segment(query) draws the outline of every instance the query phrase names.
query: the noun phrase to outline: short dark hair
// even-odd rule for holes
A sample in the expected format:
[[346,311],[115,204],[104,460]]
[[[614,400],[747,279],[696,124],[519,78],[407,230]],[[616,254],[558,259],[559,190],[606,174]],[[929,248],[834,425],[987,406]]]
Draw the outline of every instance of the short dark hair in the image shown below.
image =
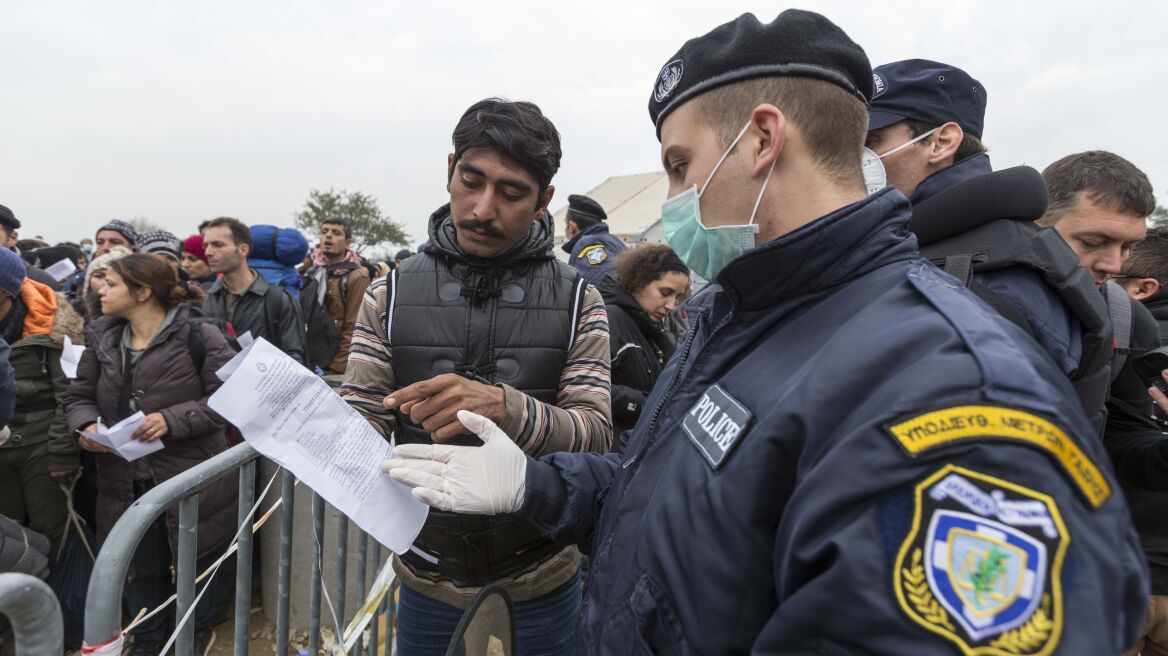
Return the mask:
[[49,244],[41,240],[30,238],[18,240],[15,245],[18,250],[25,252],[48,247]]
[[330,217],[321,221],[321,226],[328,225],[339,225],[343,227],[344,232],[346,239],[352,240],[352,229],[350,224],[346,219],[338,217]]
[[1155,210],[1156,204],[1152,186],[1146,175],[1126,159],[1106,151],[1096,150],[1069,155],[1058,160],[1047,167],[1042,174],[1048,188],[1048,204],[1046,212],[1039,222],[1043,225],[1052,225],[1075,207],[1080,191],[1094,202],[1102,204],[1119,213],[1147,217]]
[[863,182],[860,164],[867,131],[867,107],[854,95],[836,84],[808,77],[788,76],[771,76],[751,79],[718,87],[693,99],[699,117],[714,129],[723,147],[728,147],[747,121],[752,110],[762,103],[775,104],[803,135],[812,156],[824,174],[839,184],[861,186]]
[[632,295],[664,275],[677,269],[666,266],[670,260],[676,260],[676,256],[668,245],[660,244],[650,244],[627,249],[618,256],[615,262],[615,280],[623,290]]
[[578,228],[583,229],[602,222],[601,219],[597,218],[578,214],[569,209],[565,216],[565,221],[570,221],[576,224]]
[[230,229],[235,246],[245,245],[252,246],[252,239],[250,230],[247,225],[237,219],[230,217],[219,217],[206,222],[202,229],[217,227],[226,227]]
[[[963,130],[963,138],[954,154],[954,162],[958,162],[971,156],[988,152],[988,148],[983,144],[979,138]],[[940,126],[939,125],[913,119],[907,119],[903,122],[908,126],[913,138],[917,137]]]
[[1123,275],[1129,275],[1141,278],[1153,278],[1160,282],[1162,286],[1168,286],[1168,226],[1156,226],[1148,230],[1145,238],[1134,245],[1126,262],[1123,267]]
[[488,148],[500,152],[524,167],[536,180],[539,186],[539,201],[559,168],[562,154],[560,136],[553,123],[543,115],[539,107],[531,102],[489,98],[474,104],[464,112],[453,132],[454,157],[448,173],[448,181],[453,178],[454,166],[466,150],[473,148]]

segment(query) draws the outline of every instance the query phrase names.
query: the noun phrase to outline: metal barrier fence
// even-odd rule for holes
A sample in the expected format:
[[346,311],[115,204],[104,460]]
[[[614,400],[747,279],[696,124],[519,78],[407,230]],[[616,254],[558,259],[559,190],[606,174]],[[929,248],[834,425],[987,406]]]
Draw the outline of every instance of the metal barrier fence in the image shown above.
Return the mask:
[[59,656],[63,653],[64,633],[60,607],[56,597],[47,584],[33,576],[17,573],[0,573],[0,615],[7,616],[12,627],[16,656]]
[[[238,532],[235,556],[234,655],[248,655],[251,625],[254,495],[259,454],[244,442],[150,489],[123,514],[105,541],[96,560],[86,602],[84,638],[90,646],[109,644],[120,639],[123,626],[122,594],[131,559],[148,528],[172,506],[179,505],[178,551],[175,555],[176,617],[182,619],[196,602],[196,548],[198,516],[198,493],[220,478],[238,472],[239,484],[238,527],[249,527]],[[314,542],[308,596],[308,653],[315,655],[321,648],[322,595],[326,601],[328,624],[345,628],[340,634],[335,633],[331,652],[390,654],[395,622],[393,598],[394,586],[388,585],[387,551],[363,531],[358,533],[356,570],[357,598],[362,601],[352,622],[344,624],[350,522],[342,514],[336,539],[337,584],[331,593],[323,585],[321,572],[324,559],[326,502],[312,492],[312,534]],[[279,556],[277,578],[275,644],[276,654],[289,654],[291,619],[295,479],[289,471],[280,470]],[[190,656],[193,652],[195,628],[192,617],[179,630],[174,653],[178,656]],[[365,575],[370,564],[379,572],[366,591]],[[386,635],[379,640],[380,620],[384,615]],[[367,622],[368,641],[362,641],[362,619]]]

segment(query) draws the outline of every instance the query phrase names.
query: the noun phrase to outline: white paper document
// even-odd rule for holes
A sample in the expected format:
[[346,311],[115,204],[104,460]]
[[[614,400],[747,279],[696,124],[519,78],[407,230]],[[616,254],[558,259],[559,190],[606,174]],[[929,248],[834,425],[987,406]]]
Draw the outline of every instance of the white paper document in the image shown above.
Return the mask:
[[100,444],[127,461],[132,461],[161,449],[165,446],[160,438],[151,442],[142,442],[133,437],[133,433],[144,422],[144,414],[140,411],[107,428],[99,418],[97,425],[98,431],[94,434],[86,434],[86,437]]
[[242,349],[246,349],[252,345],[255,340],[250,330],[237,337],[237,341]]
[[60,283],[65,280],[71,275],[78,270],[73,261],[67,257],[44,269],[45,273],[51,276]]
[[287,469],[380,542],[400,555],[410,547],[424,523],[429,508],[413,497],[408,488],[397,483],[380,470],[382,462],[392,456],[392,446],[330,388],[326,382],[260,337],[216,373],[225,382],[208,401],[210,407],[237,427],[253,448]]
[[70,379],[76,378],[78,365],[85,347],[74,345],[67,334],[64,338],[62,352],[60,359],[60,365],[65,376]]

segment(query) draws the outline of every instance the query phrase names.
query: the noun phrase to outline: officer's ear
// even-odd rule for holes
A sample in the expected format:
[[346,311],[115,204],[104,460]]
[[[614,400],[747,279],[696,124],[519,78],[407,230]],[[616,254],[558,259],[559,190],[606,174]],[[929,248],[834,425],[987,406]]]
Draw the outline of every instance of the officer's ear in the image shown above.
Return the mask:
[[964,133],[961,127],[955,122],[949,122],[940,126],[937,130],[927,141],[930,147],[928,163],[935,165],[951,163],[964,138]]
[[773,105],[764,103],[758,106],[752,111],[750,119],[751,125],[743,139],[752,150],[749,152],[753,155],[752,176],[765,176],[782,153],[787,138],[786,129],[787,121],[783,112]]

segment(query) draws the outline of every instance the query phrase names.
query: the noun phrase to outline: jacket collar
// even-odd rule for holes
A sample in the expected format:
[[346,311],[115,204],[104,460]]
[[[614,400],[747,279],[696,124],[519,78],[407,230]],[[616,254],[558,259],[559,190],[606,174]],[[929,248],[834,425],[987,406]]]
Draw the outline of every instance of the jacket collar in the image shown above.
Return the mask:
[[490,258],[479,258],[465,253],[457,242],[454,224],[449,205],[445,204],[431,215],[428,228],[429,240],[419,250],[434,256],[483,268],[507,268],[524,264],[529,262],[552,259],[553,233],[553,221],[551,215],[545,211],[541,217],[533,222],[528,234],[511,250]]
[[[249,269],[255,276],[254,281],[244,293],[250,293],[262,296],[266,293],[270,285],[265,276],[255,269],[249,267]],[[216,295],[230,293],[226,287],[224,281],[224,277],[219,277],[207,293]]]
[[909,259],[918,255],[916,239],[905,227],[912,213],[907,199],[892,186],[865,199],[840,209],[745,253],[732,261],[717,275],[717,281],[735,306],[744,310],[767,309],[787,299],[828,289],[892,262]]
[[985,153],[980,153],[966,158],[947,168],[933,174],[921,182],[916,189],[911,199],[912,204],[915,205],[968,180],[992,172],[989,156]]
[[609,234],[609,226],[602,221],[585,228],[563,244],[562,249],[566,252],[571,253],[576,243],[583,237],[587,235],[604,234]]

